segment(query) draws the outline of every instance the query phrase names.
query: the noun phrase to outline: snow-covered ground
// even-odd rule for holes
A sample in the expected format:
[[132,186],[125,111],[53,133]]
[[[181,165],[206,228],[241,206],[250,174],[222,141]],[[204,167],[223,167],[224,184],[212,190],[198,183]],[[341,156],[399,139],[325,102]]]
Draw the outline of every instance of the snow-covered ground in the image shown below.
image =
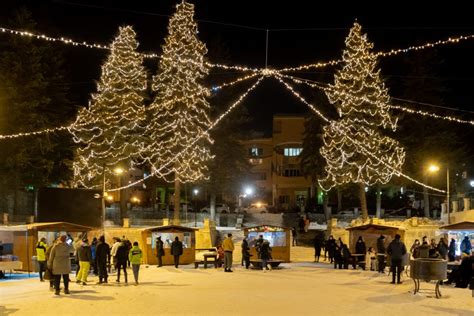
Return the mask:
[[[73,282],[70,287],[71,295],[54,296],[48,289],[48,282],[40,283],[37,278],[14,281],[0,281],[0,315],[184,315],[384,315],[474,315],[474,300],[471,296],[471,291],[443,286],[441,290],[443,297],[439,299],[433,298],[431,293],[412,294],[413,282],[405,276],[403,285],[391,285],[389,277],[375,272],[356,270],[335,270],[327,264],[320,264],[296,262],[291,264],[285,264],[282,269],[265,272],[254,270],[245,270],[236,263],[234,273],[225,273],[220,269],[196,269],[192,266],[158,268],[154,266],[142,266],[140,272],[140,286],[115,284],[115,275],[109,277],[110,285],[95,285],[96,277],[89,277],[90,285],[80,286]],[[422,283],[422,289],[434,289],[434,284]],[[302,248],[298,251],[310,253]],[[133,278],[129,272],[129,282]]]

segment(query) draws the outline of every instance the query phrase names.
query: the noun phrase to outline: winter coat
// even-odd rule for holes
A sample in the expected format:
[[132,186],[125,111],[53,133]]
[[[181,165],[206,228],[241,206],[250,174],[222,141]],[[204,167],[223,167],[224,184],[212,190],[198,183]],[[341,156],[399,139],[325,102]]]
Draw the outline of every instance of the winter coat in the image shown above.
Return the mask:
[[242,257],[245,258],[249,258],[250,256],[250,251],[249,253],[250,247],[249,249],[248,242],[245,240],[244,239],[241,245]]
[[422,245],[418,247],[419,258],[429,258],[429,253],[430,249],[428,244],[422,244]]
[[261,259],[265,259],[267,260],[271,258],[270,251],[271,253],[271,249],[268,241],[264,241],[260,249],[260,253]]
[[352,256],[351,255],[349,248],[346,246],[345,245],[342,249],[342,256],[344,259],[348,259]]
[[176,241],[176,240],[172,242],[171,247],[171,253],[173,256],[177,255],[179,256],[183,254],[183,245],[181,241]]
[[461,243],[460,247],[460,251],[463,253],[470,255],[471,253],[472,248],[470,240],[467,238],[465,238]]
[[448,246],[443,242],[440,241],[440,242],[437,247],[437,250],[442,259],[446,259],[448,250]]
[[128,250],[127,245],[126,245],[122,243],[118,248],[115,256],[117,261],[117,264],[124,264],[127,262],[128,256]]
[[380,254],[385,254],[386,252],[386,250],[384,242],[384,240],[386,239],[378,237],[380,238],[377,239],[377,253]]
[[456,245],[454,240],[452,240],[449,245],[448,255],[454,257],[455,255]]
[[406,248],[403,242],[399,241],[401,240],[394,239],[389,245],[387,249],[387,253],[390,255],[392,260],[402,260],[403,257],[407,252]]
[[53,274],[57,275],[64,274],[68,274],[71,272],[70,251],[70,247],[66,243],[62,242],[52,248],[48,261],[48,268],[51,269]]
[[159,256],[163,256],[165,255],[164,250],[164,242],[161,240],[157,240],[156,245],[156,253],[157,257]]
[[329,240],[328,238],[328,241],[326,243],[326,248],[330,257],[334,257],[335,255],[336,247],[335,240],[333,239]]
[[355,249],[356,253],[359,254],[365,254],[366,252],[366,247],[365,242],[359,242],[359,240],[356,244]]
[[228,237],[223,241],[223,245],[222,245],[225,252],[233,252],[234,248],[234,244],[231,238],[229,237]]
[[46,261],[46,257],[45,253],[46,253],[47,246],[44,242],[40,241],[39,241],[36,246],[37,261]]
[[91,252],[92,260],[95,261],[96,257],[96,251],[97,243],[92,243],[90,247],[91,248]]
[[320,253],[321,251],[322,246],[322,242],[320,238],[316,237],[314,241],[314,248],[316,252]]
[[111,252],[111,256],[114,257],[116,256],[116,251],[117,253],[118,248],[121,244],[121,242],[116,242],[112,245]]
[[92,254],[90,246],[88,244],[84,244],[76,250],[78,255],[79,261],[86,262],[92,262]]
[[106,243],[99,242],[96,247],[96,261],[99,262],[103,263],[110,262],[110,246]]
[[130,264],[141,264],[142,254],[142,252],[139,246],[134,246],[130,249],[129,254],[129,258]]

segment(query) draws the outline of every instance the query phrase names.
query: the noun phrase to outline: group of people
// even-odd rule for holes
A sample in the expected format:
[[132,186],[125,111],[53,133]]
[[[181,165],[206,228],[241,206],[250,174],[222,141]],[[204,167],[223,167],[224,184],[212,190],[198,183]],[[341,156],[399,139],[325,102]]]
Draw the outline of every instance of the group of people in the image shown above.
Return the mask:
[[332,263],[334,263],[334,268],[347,269],[351,264],[355,269],[358,264],[365,271],[367,263],[372,271],[376,270],[380,273],[383,273],[385,269],[385,259],[388,254],[391,260],[390,264],[392,275],[392,284],[401,283],[400,275],[403,268],[402,265],[403,258],[407,252],[405,245],[401,240],[401,236],[397,234],[387,247],[385,245],[385,236],[381,235],[377,240],[377,250],[372,247],[367,248],[362,236],[359,237],[355,245],[355,253],[351,253],[348,245],[343,242],[341,238],[337,240],[331,235],[325,243],[319,236],[315,238],[314,242],[315,254],[315,261],[318,263],[323,246],[325,250],[325,257]]
[[[170,248],[170,252],[173,257],[174,261],[174,265],[176,269],[177,268],[179,267],[180,256],[184,253],[183,252],[184,247],[182,242],[180,241],[178,236],[176,236],[174,241],[171,243]],[[161,235],[156,239],[155,250],[155,254],[157,258],[157,267],[162,267],[163,265],[163,257],[165,256],[164,243],[161,239]]]
[[76,271],[76,283],[83,285],[87,285],[87,280],[92,266],[96,269],[99,277],[99,284],[108,283],[108,269],[112,258],[117,274],[116,282],[120,283],[120,271],[123,270],[126,285],[128,282],[126,269],[128,264],[132,268],[136,286],[138,283],[138,277],[140,265],[142,261],[142,251],[139,247],[136,241],[129,247],[127,240],[115,237],[112,249],[105,241],[104,236],[100,236],[98,240],[94,240],[91,245],[86,237],[79,238],[71,245],[67,242],[68,236],[63,234],[48,246],[44,237],[36,244],[36,254],[39,267],[39,273],[40,281],[43,282],[46,270],[50,277],[50,290],[54,290],[56,295],[60,295],[60,282],[62,277],[64,285],[64,294],[70,294],[69,287],[70,280],[69,275],[71,271],[71,252],[75,253],[75,256],[78,263],[78,268]]

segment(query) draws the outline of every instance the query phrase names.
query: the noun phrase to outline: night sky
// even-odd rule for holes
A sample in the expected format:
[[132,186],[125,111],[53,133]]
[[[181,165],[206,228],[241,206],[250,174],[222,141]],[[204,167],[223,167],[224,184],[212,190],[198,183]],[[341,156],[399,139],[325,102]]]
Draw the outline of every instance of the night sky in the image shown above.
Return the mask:
[[[274,68],[340,58],[349,29],[356,18],[375,45],[375,50],[383,50],[405,47],[454,36],[474,34],[474,20],[466,2],[444,2],[443,6],[431,1],[424,1],[415,8],[413,2],[383,1],[377,5],[349,6],[343,1],[334,1],[330,4],[319,1],[209,1],[203,1],[190,1],[196,5],[196,18],[199,22],[200,38],[208,45],[210,61],[222,61],[226,63],[262,67],[265,62],[265,45],[266,29],[269,29],[269,66]],[[174,13],[176,1],[138,1],[126,1],[124,5],[116,1],[83,1],[79,0],[59,1],[0,1],[0,25],[5,26],[14,9],[24,5],[33,12],[33,17],[38,23],[36,32],[43,33],[53,36],[62,36],[81,41],[109,43],[117,33],[118,26],[129,24],[133,25],[138,36],[141,51],[159,52],[167,31],[168,16]],[[473,111],[474,87],[474,39],[454,45],[446,45],[436,50],[443,61],[442,65],[434,65],[447,89],[443,96],[445,106]],[[66,64],[72,99],[75,104],[86,105],[90,93],[95,91],[95,81],[100,77],[100,66],[106,55],[106,51],[77,47],[65,47]],[[303,113],[307,108],[298,102],[273,79],[269,79],[244,103],[254,119],[254,128],[268,132],[271,125],[271,116],[275,113]],[[402,57],[386,57],[381,61],[382,75],[388,79],[387,85],[393,97],[401,96],[401,92],[392,79],[406,76],[405,58],[423,52],[412,52]],[[334,68],[315,69],[315,73],[300,73],[296,75],[332,82]],[[235,74],[218,73],[216,82],[234,78]],[[148,61],[147,66],[152,73],[156,72],[156,61]],[[252,83],[241,84],[235,92],[243,91]],[[420,109],[436,112],[435,108],[418,105]],[[0,41],[11,35],[1,34]],[[322,109],[328,113],[334,109]]]

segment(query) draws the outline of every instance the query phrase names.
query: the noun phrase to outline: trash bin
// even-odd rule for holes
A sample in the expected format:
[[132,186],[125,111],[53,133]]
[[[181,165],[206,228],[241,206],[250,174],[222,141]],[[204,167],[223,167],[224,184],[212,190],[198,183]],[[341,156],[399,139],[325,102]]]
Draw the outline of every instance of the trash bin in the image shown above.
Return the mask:
[[30,265],[32,272],[39,272],[39,264],[37,260],[37,256],[32,256],[31,261],[31,267]]

